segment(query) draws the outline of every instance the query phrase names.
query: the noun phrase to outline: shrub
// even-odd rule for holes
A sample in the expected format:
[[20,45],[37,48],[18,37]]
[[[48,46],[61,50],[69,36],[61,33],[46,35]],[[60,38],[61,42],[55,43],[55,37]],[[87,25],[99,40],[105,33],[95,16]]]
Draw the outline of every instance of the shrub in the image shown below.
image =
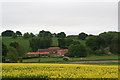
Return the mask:
[[63,60],[66,61],[70,60],[70,58],[68,57],[63,57]]

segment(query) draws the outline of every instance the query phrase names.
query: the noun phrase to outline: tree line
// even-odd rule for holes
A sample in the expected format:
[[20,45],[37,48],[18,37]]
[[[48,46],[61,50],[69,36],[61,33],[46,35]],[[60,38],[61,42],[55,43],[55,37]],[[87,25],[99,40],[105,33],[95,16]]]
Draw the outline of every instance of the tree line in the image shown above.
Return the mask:
[[[99,35],[89,35],[83,32],[82,32],[77,35],[71,35],[65,36],[67,35],[63,32],[57,33],[52,33],[49,31],[43,31],[45,30],[40,31],[37,35],[35,35],[32,33],[28,33],[28,32],[23,34],[19,31],[14,32],[9,30],[2,32],[2,36],[8,36],[14,38],[13,35],[17,35],[17,37],[22,37],[26,39],[29,39],[29,42],[30,46],[29,46],[32,50],[33,51],[37,51],[39,49],[44,49],[50,47],[53,41],[52,38],[55,37],[58,39],[58,47],[62,48],[63,49],[68,49],[69,51],[67,55],[65,56],[76,57],[86,57],[92,54],[99,55],[104,55],[106,53],[112,52],[110,53],[118,55],[119,53],[120,55],[120,46],[119,48],[120,40],[120,32],[112,32],[112,31],[100,33]],[[12,42],[9,46],[11,47],[7,49],[7,47],[3,42],[2,48],[3,46],[3,60],[4,58],[6,53],[8,54],[12,54],[17,55],[16,58],[16,60],[20,60],[21,57],[25,56],[25,53],[19,51],[24,51],[23,47],[19,44],[16,42]],[[8,55],[11,56],[13,55]]]

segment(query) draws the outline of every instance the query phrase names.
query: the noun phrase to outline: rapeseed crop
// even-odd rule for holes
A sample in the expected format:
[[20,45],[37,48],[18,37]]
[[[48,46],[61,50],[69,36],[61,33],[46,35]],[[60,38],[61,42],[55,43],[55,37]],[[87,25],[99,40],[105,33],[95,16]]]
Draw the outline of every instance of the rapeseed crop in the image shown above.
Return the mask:
[[2,75],[0,75],[4,78],[118,78],[118,65],[92,65],[76,64],[57,64],[41,63],[1,63],[0,65],[2,65]]

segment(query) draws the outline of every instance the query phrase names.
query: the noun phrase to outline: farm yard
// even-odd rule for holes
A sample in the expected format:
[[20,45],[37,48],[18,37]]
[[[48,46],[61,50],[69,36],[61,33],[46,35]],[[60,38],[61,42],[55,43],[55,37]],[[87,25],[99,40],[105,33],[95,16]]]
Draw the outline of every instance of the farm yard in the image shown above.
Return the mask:
[[24,63],[26,64],[22,63],[3,63],[3,64],[0,64],[1,65],[2,65],[3,69],[2,70],[2,77],[3,79],[8,78],[36,78],[48,79],[53,78],[67,78],[65,79],[70,78],[118,78],[118,65],[111,65],[113,66],[105,65],[92,65],[76,64],[61,64],[45,63]]

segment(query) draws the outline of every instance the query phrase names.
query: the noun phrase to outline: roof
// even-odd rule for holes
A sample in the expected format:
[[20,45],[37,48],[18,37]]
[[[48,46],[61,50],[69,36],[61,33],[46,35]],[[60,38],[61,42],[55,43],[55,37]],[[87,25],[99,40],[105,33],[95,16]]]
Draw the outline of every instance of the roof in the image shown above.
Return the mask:
[[26,54],[29,55],[33,55],[44,54],[51,54],[48,52],[30,52]]
[[57,50],[57,52],[68,52],[68,49],[60,49],[62,50]]
[[47,49],[60,49],[60,47],[50,47]]

